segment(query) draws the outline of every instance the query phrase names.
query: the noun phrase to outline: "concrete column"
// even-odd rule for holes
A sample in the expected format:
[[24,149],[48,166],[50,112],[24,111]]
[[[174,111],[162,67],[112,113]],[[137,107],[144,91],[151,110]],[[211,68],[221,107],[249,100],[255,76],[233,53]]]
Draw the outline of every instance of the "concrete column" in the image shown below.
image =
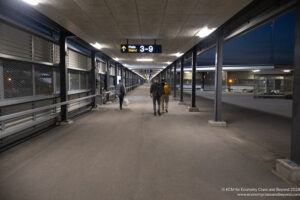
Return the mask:
[[176,86],[177,78],[177,74],[176,69],[177,71],[177,61],[174,62],[174,66],[173,81],[173,92],[174,92],[173,96],[175,99],[176,95],[176,88],[177,90]]
[[[63,33],[62,32],[60,39],[59,38],[60,52],[60,94],[61,102],[69,101],[68,100],[68,71],[66,63],[67,45],[67,35]],[[68,121],[68,109],[67,105],[62,105],[61,108],[61,121],[65,122]]]
[[226,122],[222,121],[221,116],[222,93],[222,75],[223,55],[223,41],[224,39],[223,34],[223,30],[219,28],[218,33],[216,45],[215,65],[215,95],[214,114],[214,120],[210,120],[209,123],[213,126],[225,126],[227,125]]
[[180,80],[180,102],[183,102],[183,87],[184,73],[184,56],[182,56],[181,59],[181,65]]

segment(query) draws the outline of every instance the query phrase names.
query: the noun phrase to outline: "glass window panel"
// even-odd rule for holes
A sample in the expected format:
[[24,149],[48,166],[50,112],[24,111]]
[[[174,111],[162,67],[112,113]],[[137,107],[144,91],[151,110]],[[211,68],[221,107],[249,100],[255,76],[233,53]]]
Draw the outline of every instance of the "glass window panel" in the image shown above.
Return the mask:
[[20,62],[8,61],[4,60],[3,63],[3,67],[4,89],[4,97],[7,98],[21,97],[34,95],[33,94],[32,77],[32,68],[31,64],[24,63]]
[[80,89],[88,89],[89,88],[89,84],[88,81],[89,81],[88,77],[88,73],[84,72],[79,72],[81,73],[80,76]]
[[35,83],[36,95],[49,95],[53,94],[53,68],[48,67],[44,66],[35,66]]
[[79,73],[78,71],[70,70],[69,72],[70,76],[68,77],[70,77],[69,84],[69,89],[72,90],[78,90],[80,89],[79,84]]

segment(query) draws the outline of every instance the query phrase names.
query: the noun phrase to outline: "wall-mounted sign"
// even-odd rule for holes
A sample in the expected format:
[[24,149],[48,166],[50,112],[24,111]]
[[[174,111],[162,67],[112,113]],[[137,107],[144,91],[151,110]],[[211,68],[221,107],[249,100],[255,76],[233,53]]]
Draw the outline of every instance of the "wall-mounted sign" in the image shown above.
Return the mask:
[[162,53],[162,46],[160,45],[144,45],[128,44],[121,44],[121,53]]

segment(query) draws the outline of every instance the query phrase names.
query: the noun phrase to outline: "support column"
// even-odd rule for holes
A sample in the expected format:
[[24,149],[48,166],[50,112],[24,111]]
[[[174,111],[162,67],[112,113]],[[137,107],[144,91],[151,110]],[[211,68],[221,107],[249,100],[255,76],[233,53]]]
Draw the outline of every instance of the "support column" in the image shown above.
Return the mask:
[[122,65],[120,69],[121,73],[121,79],[124,85],[123,71],[124,69]]
[[129,80],[130,84],[130,90],[132,90],[132,73],[133,72],[129,71],[129,78],[130,82]]
[[118,83],[117,81],[118,71],[118,64],[115,64],[115,81],[114,79],[115,87],[116,87]]
[[172,67],[170,66],[168,66],[169,76],[168,74],[169,80],[169,84],[170,88],[172,84],[172,78],[171,80],[172,74]]
[[108,60],[107,61],[107,65],[106,80],[106,91],[109,91],[110,89],[110,64]]
[[300,1],[298,1],[296,8],[296,31],[295,40],[294,63],[295,67],[294,69],[293,92],[293,102],[292,119],[291,142],[291,151],[290,160],[286,159],[277,159],[276,164],[276,171],[282,176],[292,181],[300,181],[300,122],[300,65]]
[[180,102],[183,102],[183,88],[184,74],[184,56],[182,56],[181,59],[181,64],[180,79]]
[[192,92],[191,107],[189,107],[189,111],[192,112],[198,112],[199,110],[196,106],[196,73],[197,57],[197,49],[195,48],[193,48],[192,55]]
[[[91,93],[92,95],[96,94],[96,55],[95,51],[92,51],[91,56],[91,72],[90,77]],[[92,99],[92,108],[96,107],[96,97],[95,97],[93,98]]]
[[124,71],[124,75],[125,83],[124,81],[125,87],[128,87],[128,83],[127,74],[127,70],[125,67]]
[[176,72],[177,68],[177,61],[174,62],[174,66],[173,81],[173,93],[174,91],[173,97],[176,98],[176,91],[177,87],[176,89],[177,75],[177,70]]
[[[68,71],[66,63],[67,45],[67,35],[64,33],[62,33],[59,40],[60,50],[60,94],[61,102],[65,102],[68,101],[68,87],[67,89],[68,84],[68,80],[67,75],[68,77]],[[67,122],[68,120],[68,106],[66,105],[62,105],[61,108],[61,121],[63,122]]]
[[202,83],[201,81],[202,87],[202,91],[204,91],[205,83],[205,72],[203,72],[201,73],[202,77]]
[[165,80],[167,84],[168,82],[168,69],[166,67],[164,73],[165,71]]
[[218,32],[217,40],[216,45],[215,65],[215,95],[214,114],[214,120],[210,120],[209,123],[213,126],[221,126],[223,127],[227,125],[226,122],[222,121],[221,116],[222,95],[222,75],[223,55],[223,41],[224,39],[223,34],[223,30],[221,27]]

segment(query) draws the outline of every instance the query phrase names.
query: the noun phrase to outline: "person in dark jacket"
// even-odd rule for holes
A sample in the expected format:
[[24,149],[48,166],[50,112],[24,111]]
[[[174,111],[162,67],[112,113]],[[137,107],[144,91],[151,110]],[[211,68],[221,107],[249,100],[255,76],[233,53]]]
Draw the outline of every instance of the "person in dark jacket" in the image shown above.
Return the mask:
[[160,110],[160,99],[162,95],[162,88],[160,83],[158,83],[158,79],[156,78],[155,78],[150,88],[150,95],[153,99],[153,104],[154,114],[156,117],[156,103],[157,101],[158,112],[157,112],[159,116],[161,115]]
[[119,80],[119,83],[116,87],[116,95],[118,96],[120,105],[120,110],[122,110],[122,107],[125,94],[125,87],[122,82],[122,80]]

